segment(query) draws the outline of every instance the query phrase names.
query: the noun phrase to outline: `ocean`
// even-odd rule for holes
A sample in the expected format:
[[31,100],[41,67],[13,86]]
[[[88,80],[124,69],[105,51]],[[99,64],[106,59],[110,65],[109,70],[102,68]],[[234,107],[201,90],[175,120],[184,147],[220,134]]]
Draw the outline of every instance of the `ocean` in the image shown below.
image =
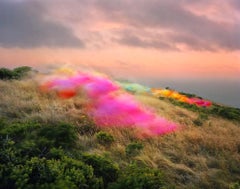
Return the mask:
[[147,79],[145,78],[144,80],[140,79],[139,82],[150,87],[168,87],[172,89],[176,90],[180,92],[192,93],[217,103],[221,104],[238,108],[240,108],[240,79],[185,79],[161,79],[163,78],[155,79],[157,78],[151,79]]

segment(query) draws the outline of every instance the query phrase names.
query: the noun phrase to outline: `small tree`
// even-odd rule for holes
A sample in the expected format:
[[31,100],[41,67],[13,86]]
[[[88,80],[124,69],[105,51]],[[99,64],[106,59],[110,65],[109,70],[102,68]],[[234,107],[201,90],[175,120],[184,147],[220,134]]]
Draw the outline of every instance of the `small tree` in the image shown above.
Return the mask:
[[15,78],[16,79],[20,79],[24,77],[31,71],[32,71],[32,68],[27,66],[20,66],[22,67],[18,67],[14,69],[12,70],[14,71],[12,71]]
[[12,79],[14,75],[12,71],[6,68],[0,68],[0,79],[5,80]]
[[24,77],[31,71],[32,71],[32,68],[27,66],[20,66],[22,67],[18,67],[12,70],[5,68],[0,68],[0,79],[4,80],[19,79],[23,78]]
[[112,144],[114,141],[114,139],[112,135],[103,131],[101,131],[97,133],[96,136],[97,140],[100,144],[108,146]]

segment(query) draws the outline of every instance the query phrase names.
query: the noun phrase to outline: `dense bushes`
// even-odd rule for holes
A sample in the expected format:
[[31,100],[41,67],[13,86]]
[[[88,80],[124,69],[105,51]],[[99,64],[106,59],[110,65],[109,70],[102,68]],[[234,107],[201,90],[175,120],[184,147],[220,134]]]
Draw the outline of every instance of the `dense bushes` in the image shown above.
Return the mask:
[[0,79],[3,80],[18,79],[20,79],[27,75],[32,69],[31,67],[25,66],[21,66],[23,67],[18,67],[12,70],[5,68],[0,68]]
[[240,109],[238,108],[228,107],[217,105],[215,104],[212,110],[212,112],[214,112],[218,115],[224,118],[226,118],[230,120],[236,120],[240,121]]
[[76,143],[77,136],[73,126],[69,124],[62,123],[58,123],[54,125],[43,125],[36,123],[8,123],[0,120],[0,188],[78,188],[102,188],[103,186],[102,175],[98,175],[94,174],[94,169],[90,162],[89,165],[73,154],[74,151],[78,151],[78,147]]
[[19,188],[60,188],[88,188],[89,185],[92,188],[99,188],[102,184],[101,179],[99,179],[94,176],[92,167],[87,165],[80,161],[65,156],[60,160],[42,158],[34,157],[26,161],[24,165],[18,165],[14,167],[11,171],[10,178],[13,182]]
[[96,155],[88,154],[84,154],[83,157],[83,161],[87,164],[92,166],[94,170],[94,174],[98,177],[102,177],[104,184],[105,188],[108,184],[108,183],[116,181],[116,180],[118,177],[119,169],[117,165],[118,164],[115,164],[110,160],[106,158]]
[[[118,164],[114,163],[111,159],[95,154],[90,154],[82,151],[77,141],[78,140],[76,128],[72,125],[64,123],[46,124],[27,122],[8,122],[0,119],[0,189],[4,189],[8,188],[13,189],[17,188],[22,189],[28,189],[37,188],[41,189],[48,188],[65,189],[69,188],[73,189],[82,188],[151,188],[159,188],[162,184],[162,175],[159,171],[144,167],[133,165],[120,168]],[[138,143],[132,143],[127,146],[128,154],[134,154],[144,147]],[[105,142],[112,142],[112,135],[100,131],[97,135],[100,141]]]
[[49,125],[41,127],[38,131],[37,135],[40,136],[40,140],[43,140],[38,144],[44,143],[44,141],[47,141],[51,146],[52,147],[57,147],[68,148],[74,146],[75,142],[76,142],[77,136],[73,126],[69,124],[64,123],[60,123],[56,125]]
[[164,180],[163,175],[159,170],[153,169],[135,164],[131,164],[123,171],[122,171],[120,176],[117,181],[118,182],[113,183],[108,187],[111,189],[121,189],[125,188],[138,189],[158,189],[165,188],[163,180]]

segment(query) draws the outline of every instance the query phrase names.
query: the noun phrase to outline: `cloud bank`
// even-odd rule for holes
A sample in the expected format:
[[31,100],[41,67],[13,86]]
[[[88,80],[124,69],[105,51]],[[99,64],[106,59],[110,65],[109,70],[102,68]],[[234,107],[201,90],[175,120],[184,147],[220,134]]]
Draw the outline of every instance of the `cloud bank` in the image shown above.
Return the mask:
[[[210,2],[205,0],[198,1],[186,0],[181,0],[177,1],[173,0],[111,0],[87,0],[43,0],[31,1],[27,0],[17,1],[7,1],[5,0],[0,2],[0,41],[0,45],[4,47],[36,47],[40,46],[61,47],[84,47],[84,45],[98,44],[102,48],[108,48],[114,45],[127,46],[134,48],[151,48],[161,50],[179,51],[184,49],[198,51],[216,51],[220,50],[229,51],[235,51],[240,50],[240,5],[238,0],[232,0],[228,1],[220,0],[214,0]],[[83,36],[81,40],[72,33],[77,33],[77,36]],[[47,17],[53,18],[50,20],[44,19]]]
[[68,28],[64,26],[59,23],[51,21],[44,19],[44,15],[48,14],[42,5],[36,2],[32,1],[18,1],[0,0],[0,46],[8,48],[15,47],[25,48],[44,47],[80,47],[80,48],[84,46],[84,42],[74,36],[73,32]]

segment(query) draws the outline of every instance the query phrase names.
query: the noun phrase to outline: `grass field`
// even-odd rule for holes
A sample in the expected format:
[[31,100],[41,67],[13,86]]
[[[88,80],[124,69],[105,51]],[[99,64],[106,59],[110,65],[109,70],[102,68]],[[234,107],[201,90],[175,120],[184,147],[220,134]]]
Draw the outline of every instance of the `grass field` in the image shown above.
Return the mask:
[[[14,123],[26,123],[35,122],[45,125],[63,123],[67,123],[74,126],[77,137],[77,149],[85,153],[97,155],[107,158],[116,163],[120,170],[125,170],[126,167],[133,162],[155,170],[160,170],[163,174],[164,188],[240,188],[240,123],[238,119],[226,119],[211,111],[211,113],[200,111],[193,111],[188,108],[174,104],[167,99],[160,99],[147,95],[135,95],[136,99],[145,105],[150,107],[156,111],[159,115],[177,123],[181,125],[181,129],[171,134],[145,139],[140,139],[136,138],[134,130],[130,129],[108,128],[98,128],[85,113],[84,106],[87,103],[85,98],[80,94],[72,99],[63,100],[56,97],[55,93],[46,94],[39,91],[37,81],[30,79],[23,80],[0,81],[0,119],[7,123],[5,127]],[[102,134],[96,135],[100,131],[107,134]],[[104,188],[112,186],[103,185]],[[2,134],[2,138],[6,136]]]

